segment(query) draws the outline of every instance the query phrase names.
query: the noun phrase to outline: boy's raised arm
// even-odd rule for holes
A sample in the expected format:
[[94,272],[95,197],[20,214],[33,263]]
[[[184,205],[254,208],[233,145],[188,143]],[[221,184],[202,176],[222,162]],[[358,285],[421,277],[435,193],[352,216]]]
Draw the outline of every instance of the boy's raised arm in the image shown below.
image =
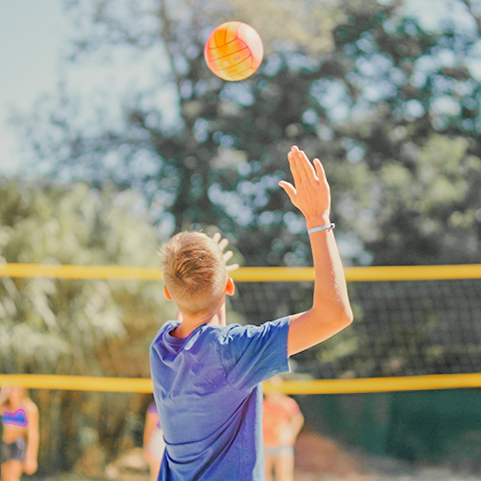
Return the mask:
[[[315,272],[315,281],[313,303],[312,307],[309,311],[291,316],[288,338],[288,354],[292,355],[302,351],[327,339],[352,323],[353,315],[350,305],[343,268],[334,235],[333,230],[329,228],[310,234],[310,238]],[[291,201],[305,216],[308,230],[317,227],[330,225],[330,190],[322,164],[318,159],[314,159],[314,167],[303,152],[294,145],[288,155],[289,162],[294,181],[294,185],[282,180],[279,184],[286,192]]]

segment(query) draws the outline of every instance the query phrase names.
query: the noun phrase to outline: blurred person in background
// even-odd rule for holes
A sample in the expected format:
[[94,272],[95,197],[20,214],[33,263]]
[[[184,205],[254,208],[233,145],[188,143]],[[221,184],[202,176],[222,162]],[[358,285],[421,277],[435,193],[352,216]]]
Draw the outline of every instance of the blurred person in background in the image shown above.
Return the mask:
[[150,405],[147,411],[144,432],[143,442],[145,453],[145,457],[150,467],[151,481],[156,481],[159,472],[160,466],[164,451],[165,444],[156,405],[153,401]]
[[0,392],[0,413],[3,427],[3,431],[0,451],[1,461],[1,481],[19,481],[23,473],[32,474],[37,470],[37,460],[39,440],[39,421],[38,408],[28,396],[28,391],[22,387],[3,386]]
[[[264,395],[263,408],[263,424],[265,467],[266,474],[265,481],[294,481],[294,447],[295,441],[304,423],[304,418],[297,403],[291,398],[281,392],[269,392]],[[275,376],[270,381],[270,385],[279,386],[282,382],[282,376]]]

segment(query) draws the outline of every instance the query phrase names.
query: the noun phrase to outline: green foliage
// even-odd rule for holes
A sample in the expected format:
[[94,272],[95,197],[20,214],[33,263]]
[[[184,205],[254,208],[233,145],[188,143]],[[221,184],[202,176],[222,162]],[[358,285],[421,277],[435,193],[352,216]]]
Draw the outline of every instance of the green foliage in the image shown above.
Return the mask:
[[[382,5],[371,0],[355,2],[331,1],[320,7],[288,2],[274,9],[271,2],[216,2],[186,1],[185,5],[155,0],[156,10],[141,2],[114,3],[92,0],[89,5],[74,1],[67,2],[68,10],[80,27],[70,50],[76,63],[130,50],[144,60],[142,71],[160,70],[163,81],[127,94],[122,104],[122,120],[105,118],[106,106],[88,114],[65,88],[58,97],[43,101],[32,116],[19,120],[38,161],[53,174],[66,178],[86,178],[98,185],[109,179],[119,185],[141,187],[163,236],[190,226],[217,225],[242,247],[247,265],[309,265],[309,249],[302,219],[276,185],[281,178],[289,178],[285,156],[291,144],[297,143],[311,155],[323,159],[332,188],[334,214],[346,263],[409,264],[479,261],[479,173],[474,166],[481,155],[478,144],[480,85],[471,68],[479,33],[475,9],[466,8],[464,23],[440,22],[436,30],[426,31],[419,16],[409,15],[401,0]],[[258,73],[246,82],[226,83],[213,76],[205,67],[202,55],[204,40],[212,28],[231,14],[253,24],[264,34],[260,17],[267,16],[278,25],[290,19],[280,33],[265,27],[266,58]],[[460,255],[444,247],[452,244],[451,232],[461,225],[470,247]],[[442,159],[448,154],[445,148],[453,152],[450,169],[462,171],[463,180],[453,182]],[[312,20],[323,17],[329,24],[320,35]],[[148,63],[152,52],[164,59],[162,65]],[[292,247],[298,237],[305,247],[297,251]],[[319,43],[310,50],[306,34]]]
[[481,185],[481,177],[479,167],[479,158],[469,154],[469,141],[461,137],[450,137],[432,134],[418,150],[416,164],[408,169],[398,162],[392,160],[383,164],[379,172],[383,187],[379,195],[379,202],[374,210],[377,221],[378,232],[376,242],[366,244],[377,252],[376,260],[380,264],[450,264],[476,262],[479,257],[479,212],[476,205]]
[[[14,278],[2,277],[0,283],[0,373],[32,373],[134,377],[149,377],[148,347],[157,329],[170,313],[158,283],[137,281],[52,279],[46,278]],[[30,183],[25,181],[1,179],[0,184],[0,226],[1,262],[52,265],[65,264],[144,266],[153,267],[158,262],[155,255],[157,239],[142,197],[131,191],[117,192],[113,188],[93,189],[83,182],[67,185]],[[79,396],[64,392],[56,393],[46,391],[34,395],[41,411],[41,467],[48,470],[70,467],[88,446],[78,436],[82,427],[91,425],[97,439],[110,438],[104,445],[108,455],[115,454],[124,432],[126,407],[137,405],[141,399],[123,395],[111,395],[108,412],[96,393],[85,393],[82,397],[89,409],[80,413],[72,400],[80,401]],[[52,415],[65,421],[50,423],[46,421]],[[61,439],[71,447],[64,454]],[[105,418],[105,427],[99,420]]]
[[[85,281],[32,278],[19,279],[3,278],[1,282],[0,324],[2,341],[7,346],[2,351],[2,371],[7,372],[24,372],[29,371],[55,373],[96,374],[100,372],[99,361],[92,353],[101,349],[107,342],[127,338],[129,324],[133,324],[133,306],[142,306],[143,312],[154,312],[161,309],[159,288],[139,282],[121,283],[117,281],[95,280]],[[108,189],[101,191],[91,189],[88,185],[78,183],[71,186],[48,185],[42,186],[14,181],[3,180],[0,186],[3,201],[0,210],[0,232],[3,262],[54,264],[118,265],[155,266],[156,238],[141,199],[131,192],[117,193]]]

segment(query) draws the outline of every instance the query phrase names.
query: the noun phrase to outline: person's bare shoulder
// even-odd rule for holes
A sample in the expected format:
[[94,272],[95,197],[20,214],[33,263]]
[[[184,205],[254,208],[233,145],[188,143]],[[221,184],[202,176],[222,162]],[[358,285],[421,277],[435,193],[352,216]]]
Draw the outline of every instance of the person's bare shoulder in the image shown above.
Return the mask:
[[293,398],[286,396],[284,399],[284,405],[290,412],[294,413],[299,410],[299,407],[297,403]]
[[23,405],[25,408],[27,412],[27,414],[38,414],[38,409],[37,405],[30,399],[28,398],[23,401]]

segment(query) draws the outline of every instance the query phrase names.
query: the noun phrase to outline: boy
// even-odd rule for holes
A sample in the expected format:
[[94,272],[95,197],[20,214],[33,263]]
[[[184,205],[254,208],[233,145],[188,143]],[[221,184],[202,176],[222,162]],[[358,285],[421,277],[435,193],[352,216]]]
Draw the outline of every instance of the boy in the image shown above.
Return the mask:
[[262,381],[289,369],[288,357],[325,340],[352,323],[352,316],[343,269],[330,221],[330,191],[321,162],[316,158],[313,166],[303,151],[294,146],[287,156],[295,185],[283,181],[279,183],[294,204],[305,216],[312,246],[315,274],[313,306],[309,311],[255,326],[225,325],[225,295],[233,295],[236,287],[228,275],[222,252],[217,243],[203,234],[185,232],[175,235],[163,250],[161,264],[164,274],[165,296],[175,302],[182,316],[182,322],[169,321],[162,326],[152,344],[150,352],[151,373],[156,401],[166,444],[158,481],[260,481],[264,479],[262,436]]

